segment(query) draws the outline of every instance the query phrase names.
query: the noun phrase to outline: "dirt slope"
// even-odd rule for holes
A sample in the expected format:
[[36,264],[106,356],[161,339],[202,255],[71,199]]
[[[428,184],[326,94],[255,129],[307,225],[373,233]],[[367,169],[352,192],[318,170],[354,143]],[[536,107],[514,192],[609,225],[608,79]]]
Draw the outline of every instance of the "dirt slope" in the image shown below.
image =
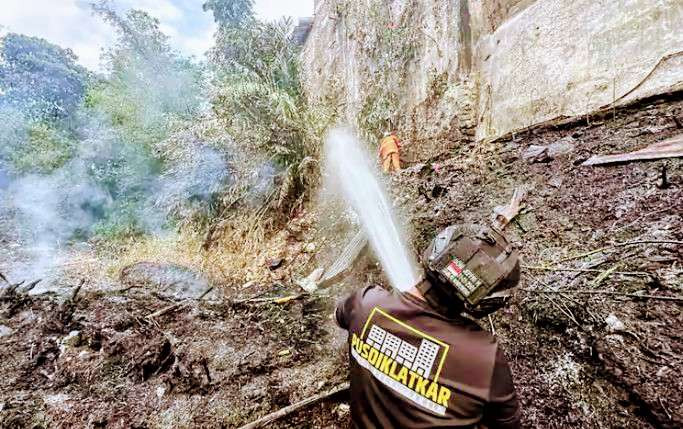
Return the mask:
[[[494,207],[505,203],[519,184],[529,187],[528,209],[510,229],[520,245],[526,266],[595,270],[591,272],[524,269],[522,289],[514,307],[492,319],[497,334],[508,351],[524,407],[525,425],[542,427],[679,427],[683,424],[683,385],[677,375],[683,361],[681,302],[606,295],[538,292],[546,288],[569,292],[584,289],[671,296],[683,294],[683,192],[683,164],[680,159],[599,167],[583,167],[579,164],[593,154],[617,153],[637,149],[683,132],[680,126],[683,104],[675,95],[673,100],[658,100],[601,118],[588,119],[569,126],[536,129],[489,147],[467,147],[454,157],[412,166],[394,179],[395,189],[401,189],[398,200],[413,211],[414,240],[418,248],[437,230],[452,223],[486,220]],[[531,145],[546,146],[563,154],[540,158],[540,162],[523,159]],[[612,248],[561,263],[563,259],[614,244],[641,240],[647,243]],[[609,269],[636,274],[614,274],[600,281],[601,273]],[[665,167],[668,183],[662,187],[660,181]],[[615,328],[608,326],[607,319],[620,321]],[[673,244],[646,241],[678,241]]]
[[[513,306],[482,325],[494,328],[510,359],[524,410],[525,427],[680,427],[683,423],[683,386],[679,374],[683,360],[682,317],[680,302],[613,295],[573,294],[577,290],[595,290],[669,297],[683,294],[682,271],[683,245],[668,242],[683,241],[683,163],[675,160],[597,167],[578,166],[592,154],[632,150],[682,132],[673,117],[683,122],[683,100],[675,97],[617,112],[609,117],[557,128],[538,129],[488,146],[467,146],[452,154],[411,165],[392,179],[396,199],[411,215],[415,248],[420,248],[431,234],[448,223],[479,221],[508,199],[517,185],[529,185],[528,209],[510,229],[522,248],[526,266],[595,271],[553,271],[525,268],[522,287]],[[369,265],[355,277],[326,291],[328,297],[307,297],[281,302],[263,299],[300,293],[287,277],[277,285],[259,285],[245,291],[238,287],[223,287],[224,299],[177,301],[141,287],[117,294],[83,290],[74,303],[64,297],[9,296],[0,300],[0,427],[236,427],[346,380],[346,359],[341,338],[328,317],[336,297],[367,280],[382,279],[377,269]],[[343,394],[280,420],[278,427],[347,427],[350,419]],[[521,156],[532,145],[552,145],[564,152],[531,164]],[[633,241],[657,242],[610,247],[583,257],[561,260],[616,243]],[[184,305],[152,318],[146,317],[178,301]],[[668,186],[658,187],[663,166],[667,166]],[[246,296],[257,296],[254,302],[238,302]]]

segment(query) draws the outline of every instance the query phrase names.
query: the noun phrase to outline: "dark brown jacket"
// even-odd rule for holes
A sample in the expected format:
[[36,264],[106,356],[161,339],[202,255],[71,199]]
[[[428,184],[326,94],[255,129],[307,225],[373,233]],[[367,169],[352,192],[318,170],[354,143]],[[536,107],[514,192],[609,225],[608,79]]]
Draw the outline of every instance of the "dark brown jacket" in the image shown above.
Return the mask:
[[474,322],[464,318],[449,319],[433,311],[427,303],[407,293],[391,293],[377,286],[371,286],[352,294],[337,305],[336,318],[339,326],[349,331],[349,340],[352,419],[357,426],[363,428],[421,428],[444,427],[480,428],[518,428],[520,411],[509,367],[497,342]]

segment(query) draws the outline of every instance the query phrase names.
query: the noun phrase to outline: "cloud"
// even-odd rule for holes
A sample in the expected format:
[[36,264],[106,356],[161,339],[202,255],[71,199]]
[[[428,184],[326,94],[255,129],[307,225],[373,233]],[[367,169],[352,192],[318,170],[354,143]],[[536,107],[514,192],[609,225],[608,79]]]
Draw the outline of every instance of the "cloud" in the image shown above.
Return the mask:
[[91,15],[89,9],[84,8],[80,0],[61,0],[57,3],[53,0],[2,0],[2,12],[0,16],[0,23],[3,27],[4,32],[14,32],[45,39],[64,48],[70,48],[78,55],[80,63],[90,69],[97,70],[99,66],[100,53],[102,48],[112,43],[114,39],[114,33],[111,28]]
[[[14,32],[45,39],[62,47],[72,49],[79,58],[79,63],[92,70],[100,71],[100,56],[103,49],[112,45],[116,36],[114,30],[100,18],[93,16],[88,5],[89,0],[0,0],[0,32]],[[211,14],[202,10],[203,0],[114,0],[114,4],[121,13],[133,8],[141,9],[160,20],[162,31],[170,37],[171,45],[185,55],[193,55],[199,58],[212,46],[216,27]],[[255,12],[260,19],[271,20],[278,19],[282,16],[302,17],[313,15],[313,0],[255,0]]]
[[284,16],[288,16],[296,18],[313,16],[314,0],[255,0],[254,9],[259,18],[267,20],[276,20]]
[[[62,47],[72,49],[79,58],[79,63],[92,70],[101,71],[100,58],[102,50],[112,45],[116,37],[114,29],[102,20],[91,13],[87,0],[0,0],[2,12],[0,14],[0,29],[3,33],[14,32],[45,39]],[[211,15],[202,11],[202,1],[172,0],[115,0],[114,5],[121,13],[133,8],[144,10],[160,20],[162,31],[170,37],[171,45],[186,55],[201,57],[212,46],[215,27]]]
[[[121,8],[128,9],[139,9],[147,12],[161,21],[166,23],[171,22],[177,22],[183,18],[183,13],[181,9],[174,5],[172,1],[164,0],[120,0],[115,3]],[[197,7],[201,8],[201,4]]]

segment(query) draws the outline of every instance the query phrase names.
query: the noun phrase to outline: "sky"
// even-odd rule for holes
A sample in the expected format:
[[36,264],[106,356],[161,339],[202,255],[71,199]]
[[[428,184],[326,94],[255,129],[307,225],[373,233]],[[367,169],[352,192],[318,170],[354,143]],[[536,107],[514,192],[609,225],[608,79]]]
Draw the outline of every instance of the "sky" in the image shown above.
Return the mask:
[[[14,32],[45,39],[64,48],[71,48],[78,57],[81,64],[92,70],[101,70],[100,61],[101,50],[111,45],[116,37],[113,29],[100,18],[92,15],[87,0],[0,0],[0,34]],[[160,20],[162,31],[171,38],[171,44],[183,54],[201,57],[211,47],[216,26],[211,13],[202,11],[203,0],[112,0],[118,10],[123,11],[133,8],[144,10]],[[258,17],[264,20],[273,20],[285,16],[300,17],[313,16],[313,0],[255,0],[255,11]]]

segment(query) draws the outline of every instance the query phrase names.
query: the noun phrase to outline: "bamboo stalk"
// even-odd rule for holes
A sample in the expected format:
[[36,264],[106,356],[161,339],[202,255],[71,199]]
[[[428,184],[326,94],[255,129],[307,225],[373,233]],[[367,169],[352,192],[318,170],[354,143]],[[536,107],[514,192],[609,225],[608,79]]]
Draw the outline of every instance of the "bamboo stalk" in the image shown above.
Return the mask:
[[596,295],[619,296],[634,298],[661,300],[676,302],[683,302],[683,296],[666,296],[619,292],[603,290],[562,290],[540,289],[534,289],[522,288],[522,290],[526,292],[547,293],[564,294],[562,293],[572,294],[570,293],[579,294],[592,294]]
[[560,260],[556,263],[560,263],[572,260],[577,259],[597,253],[606,250],[614,248],[623,247],[634,245],[645,244],[672,244],[683,245],[683,241],[665,240],[638,240],[640,241],[635,241],[618,243],[600,248],[584,253],[577,255],[571,256]]

